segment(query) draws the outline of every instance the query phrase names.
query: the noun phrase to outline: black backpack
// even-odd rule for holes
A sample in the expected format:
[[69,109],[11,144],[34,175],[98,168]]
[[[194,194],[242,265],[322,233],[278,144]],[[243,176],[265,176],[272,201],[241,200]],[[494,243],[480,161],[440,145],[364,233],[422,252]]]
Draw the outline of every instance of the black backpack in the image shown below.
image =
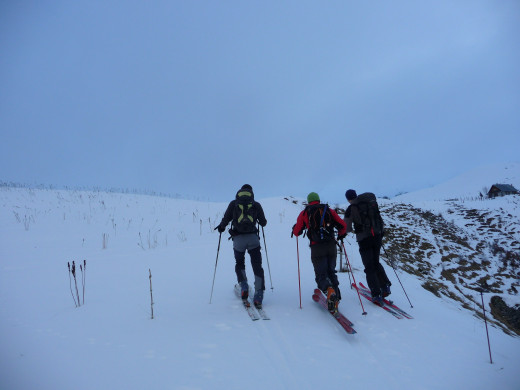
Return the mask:
[[255,233],[258,231],[256,225],[257,215],[252,192],[246,191],[242,191],[237,194],[237,196],[233,213],[232,230],[240,234]]
[[353,204],[352,207],[356,207],[362,221],[354,221],[354,227],[355,233],[370,232],[372,236],[383,234],[384,228],[384,223],[381,216],[375,195],[371,193],[365,193],[358,196],[357,203]]
[[319,243],[334,240],[334,225],[335,225],[329,206],[326,204],[317,204],[315,205],[307,205],[306,210],[309,219],[308,230],[308,236],[310,241]]

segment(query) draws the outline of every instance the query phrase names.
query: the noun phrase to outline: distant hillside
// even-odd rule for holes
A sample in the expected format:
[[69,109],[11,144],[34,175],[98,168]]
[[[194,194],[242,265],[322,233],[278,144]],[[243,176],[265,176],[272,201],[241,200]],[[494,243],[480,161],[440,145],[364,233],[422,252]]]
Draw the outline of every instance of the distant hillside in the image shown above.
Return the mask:
[[458,176],[446,182],[433,187],[397,196],[392,199],[403,203],[407,202],[437,200],[460,199],[458,200],[477,198],[481,192],[484,196],[486,192],[493,184],[513,184],[516,188],[520,190],[520,163],[514,162],[515,163],[486,165],[482,166]]

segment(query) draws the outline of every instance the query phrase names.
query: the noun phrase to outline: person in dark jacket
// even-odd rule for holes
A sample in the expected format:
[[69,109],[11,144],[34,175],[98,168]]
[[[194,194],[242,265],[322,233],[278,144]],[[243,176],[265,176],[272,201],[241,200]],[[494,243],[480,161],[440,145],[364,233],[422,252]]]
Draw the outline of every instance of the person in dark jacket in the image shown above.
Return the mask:
[[235,199],[230,202],[219,225],[215,228],[222,234],[225,230],[230,221],[233,223],[229,232],[233,240],[233,246],[236,263],[235,268],[236,276],[242,292],[242,299],[247,299],[249,295],[249,287],[245,269],[245,253],[247,249],[250,256],[253,272],[255,276],[254,286],[255,290],[253,301],[255,306],[261,308],[263,300],[263,295],[265,288],[264,271],[262,265],[261,249],[258,229],[256,226],[257,223],[264,227],[267,223],[263,209],[260,203],[254,200],[254,194],[252,188],[249,184],[244,184],[237,193]]
[[336,273],[336,260],[337,256],[336,241],[334,235],[334,229],[338,229],[338,239],[343,239],[346,234],[346,226],[343,220],[339,216],[334,209],[327,207],[331,217],[330,225],[328,228],[329,236],[317,237],[311,233],[309,216],[315,206],[319,206],[324,210],[320,201],[319,195],[314,192],[310,192],[307,197],[308,206],[298,215],[296,223],[293,227],[292,234],[298,236],[302,233],[304,229],[308,229],[308,235],[310,242],[311,254],[311,258],[315,274],[315,280],[319,289],[326,294],[328,303],[328,309],[331,311],[337,311],[341,295],[339,287],[339,282]]
[[[366,280],[372,296],[375,301],[381,302],[384,297],[390,295],[390,289],[391,283],[387,276],[383,267],[380,262],[380,251],[382,244],[382,239],[384,232],[384,224],[380,215],[376,200],[376,196],[372,193],[363,193],[358,196],[355,190],[349,189],[345,195],[349,203],[345,213],[346,233],[354,232],[359,246],[359,250],[364,267],[364,271],[366,275]],[[367,224],[368,213],[367,209],[368,204],[372,204],[375,210],[371,214],[373,222]]]

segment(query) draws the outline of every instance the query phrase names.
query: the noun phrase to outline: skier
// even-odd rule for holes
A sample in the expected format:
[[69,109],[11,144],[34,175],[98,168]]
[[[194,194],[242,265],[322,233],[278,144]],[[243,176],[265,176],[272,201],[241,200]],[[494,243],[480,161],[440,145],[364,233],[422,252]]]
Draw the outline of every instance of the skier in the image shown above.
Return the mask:
[[346,232],[355,232],[366,276],[367,283],[374,301],[381,303],[384,297],[387,297],[391,293],[390,289],[391,283],[387,276],[385,271],[379,260],[381,246],[384,233],[384,223],[381,217],[375,195],[372,193],[363,193],[358,196],[355,190],[350,189],[346,191],[345,196],[350,204],[346,210],[344,219],[346,224]]
[[233,222],[229,231],[233,242],[234,255],[236,260],[235,271],[237,276],[237,280],[241,288],[242,299],[247,301],[249,294],[249,287],[245,269],[245,252],[248,251],[255,278],[254,284],[255,290],[253,301],[254,305],[258,308],[262,308],[263,296],[265,288],[264,272],[262,265],[261,249],[259,235],[259,231],[255,224],[259,223],[263,228],[267,223],[261,204],[254,200],[254,194],[251,185],[245,183],[237,193],[235,199],[230,202],[220,223],[215,229],[222,233],[224,232],[229,222]]
[[336,259],[337,255],[336,244],[336,240],[334,236],[334,228],[338,229],[338,239],[341,240],[346,236],[346,226],[344,222],[335,211],[325,204],[321,204],[318,193],[312,192],[307,195],[307,207],[297,216],[297,221],[292,230],[292,235],[300,236],[304,229],[308,229],[308,237],[310,242],[311,254],[311,258],[315,274],[315,280],[319,289],[325,293],[327,297],[327,302],[329,311],[334,312],[338,310],[339,301],[341,300],[341,293],[338,286],[339,282],[336,273]]

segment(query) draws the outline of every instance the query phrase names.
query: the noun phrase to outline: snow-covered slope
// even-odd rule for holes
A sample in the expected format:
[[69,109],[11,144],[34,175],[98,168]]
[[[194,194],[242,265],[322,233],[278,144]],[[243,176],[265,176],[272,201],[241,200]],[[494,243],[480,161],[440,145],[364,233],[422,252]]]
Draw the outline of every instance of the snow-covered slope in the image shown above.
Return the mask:
[[484,165],[462,174],[448,181],[432,187],[394,197],[393,200],[400,202],[411,202],[454,199],[461,199],[459,200],[478,198],[480,194],[486,195],[485,189],[489,190],[493,184],[512,184],[518,189],[520,189],[520,163],[515,162],[511,163]]
[[[362,301],[368,315],[363,316],[359,298],[349,287],[349,275],[339,274],[343,295],[341,310],[355,325],[357,335],[348,335],[311,298],[315,283],[306,240],[290,238],[290,230],[302,205],[283,199],[260,199],[268,218],[263,254],[267,288],[264,304],[272,320],[251,322],[232,292],[235,281],[232,245],[223,234],[217,262],[218,235],[213,229],[228,204],[206,203],[155,197],[106,193],[0,188],[0,371],[0,389],[278,389],[346,388],[351,389],[517,389],[520,339],[509,336],[495,326],[489,327],[493,364],[490,364],[484,323],[451,299],[439,298],[423,288],[419,277],[397,270],[413,304],[411,308],[391,269],[386,269],[394,285],[392,299],[415,317],[411,320],[399,320],[366,301]],[[81,264],[85,260],[85,303],[76,309],[70,289],[67,261]],[[355,241],[350,236],[345,244],[357,280],[365,281]],[[150,319],[150,271],[152,276],[155,319]],[[299,307],[298,252],[303,306]],[[214,274],[215,282],[211,305],[209,301]]]
[[[509,183],[520,189],[520,163],[509,163],[484,166],[429,189],[399,196],[387,201],[381,201],[388,228],[386,240],[389,252],[402,262],[399,266],[423,280],[423,286],[438,295],[442,295],[458,301],[465,307],[478,313],[481,305],[481,297],[477,296],[480,289],[492,293],[485,303],[490,305],[494,315],[515,332],[519,334],[520,281],[520,196],[508,196],[491,199],[478,196],[495,183]],[[517,311],[510,311],[513,319],[503,322],[503,315],[498,308],[504,302]],[[513,321],[516,325],[511,327]]]

